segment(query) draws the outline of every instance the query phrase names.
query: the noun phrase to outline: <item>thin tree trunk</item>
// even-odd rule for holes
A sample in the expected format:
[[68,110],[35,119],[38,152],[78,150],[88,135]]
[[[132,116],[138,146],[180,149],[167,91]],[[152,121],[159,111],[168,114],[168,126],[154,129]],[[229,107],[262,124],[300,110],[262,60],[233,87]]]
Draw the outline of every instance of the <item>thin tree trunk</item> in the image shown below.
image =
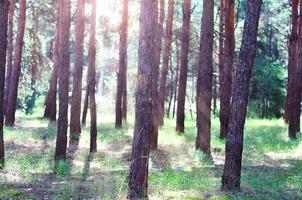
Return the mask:
[[222,77],[220,84],[220,138],[225,138],[227,134],[230,116],[231,99],[232,83],[232,75],[234,56],[235,43],[234,32],[234,21],[235,19],[234,0],[226,1],[226,10],[224,20],[225,18],[225,40],[223,50],[224,50],[223,55],[223,68],[220,72]]
[[136,96],[136,103],[135,126],[132,149],[132,157],[129,178],[127,199],[137,199],[148,198],[148,168],[151,136],[153,132],[154,125],[153,124],[153,109],[154,101],[152,92],[153,78],[156,57],[155,53],[156,47],[155,39],[157,31],[156,30],[157,23],[156,16],[156,8],[157,6],[156,1],[142,0],[141,3],[139,45],[139,51],[138,82]]
[[[6,64],[7,70],[5,83],[4,100],[4,105],[8,105],[8,99],[10,84],[10,79],[12,71],[13,57],[13,53],[14,45],[13,47],[14,39],[14,34],[13,32],[14,28],[13,24],[14,20],[15,0],[11,0],[8,2],[10,2],[8,18],[8,32],[7,36],[8,40],[7,49],[7,60]],[[4,113],[6,116],[6,112],[7,108],[8,107],[4,108]]]
[[10,79],[10,85],[8,99],[8,106],[6,116],[6,125],[10,126],[14,126],[15,120],[15,116],[17,100],[18,89],[19,81],[21,70],[22,52],[24,42],[23,41],[25,28],[26,14],[26,0],[20,0],[19,3],[20,4],[19,13],[18,30],[16,42],[15,53],[15,58]]
[[85,126],[86,124],[87,115],[88,111],[89,99],[89,90],[90,92],[89,85],[89,77],[87,74],[87,80],[86,91],[85,96],[83,109],[82,116],[82,126]]
[[5,75],[6,56],[7,50],[7,33],[8,19],[9,5],[9,1],[5,0],[0,2],[0,45],[1,43],[0,50],[0,170],[3,166],[4,168],[5,150],[4,146],[3,129],[3,120],[4,108],[3,99],[4,95]]
[[[291,86],[290,104],[289,111],[290,111],[289,116],[289,137],[292,139],[296,139],[296,134],[298,131],[300,122],[301,106],[301,94],[302,90],[301,88],[302,66],[302,16],[300,15],[299,14],[298,21],[298,33],[295,60],[291,62],[295,62],[295,67],[293,76],[291,77],[292,81]],[[302,4],[300,1],[300,14],[302,11]]]
[[123,0],[123,9],[122,20],[120,28],[120,36],[119,63],[119,67],[117,75],[118,80],[117,81],[117,90],[116,101],[116,105],[115,109],[116,113],[115,127],[119,128],[122,127],[122,119],[126,117],[127,113],[127,87],[126,89],[127,83],[126,73],[127,67],[127,54],[128,22],[128,0]]
[[[227,0],[220,0],[219,13],[220,20],[219,21],[219,56],[218,58],[219,62],[218,66],[219,72],[219,83],[220,85],[223,81],[223,77],[224,61],[224,45],[225,37],[224,33],[225,27],[224,23],[225,21],[225,1]],[[222,92],[221,89],[223,88],[219,87],[219,97]],[[220,138],[222,138],[224,137],[220,135]],[[219,111],[220,113],[220,110]],[[220,115],[219,116],[220,118]]]
[[[292,24],[292,28],[290,37],[289,42],[289,49],[288,54],[289,52],[288,59],[288,76],[287,89],[287,93],[285,101],[285,112],[284,116],[285,122],[289,122],[289,117],[292,112],[293,111],[290,111],[292,100],[293,95],[292,94],[294,81],[293,83],[293,78],[295,75],[296,68],[297,54],[296,56],[297,52],[296,50],[298,45],[298,27],[299,29],[298,22],[298,16],[299,16],[298,12],[299,0],[293,0],[291,1],[292,11],[291,16]],[[289,137],[293,137],[291,136],[289,135]]]
[[249,83],[252,76],[253,66],[257,48],[257,36],[260,12],[261,8],[262,0],[250,0],[248,1],[243,34],[242,44],[239,56],[239,60],[237,68],[237,71],[232,92],[233,98],[231,110],[231,115],[228,134],[227,135],[225,156],[225,162],[222,179],[222,190],[236,191],[240,190],[241,168],[242,164],[243,136],[244,127],[247,109],[249,89]]
[[97,151],[97,120],[96,105],[95,96],[96,76],[95,60],[96,56],[96,6],[96,0],[92,0],[91,13],[92,13],[91,18],[91,28],[90,32],[89,51],[89,81],[90,89],[89,87],[90,93],[89,91],[90,97],[90,115],[91,119],[90,136],[90,153],[98,152]]
[[174,78],[175,80],[174,76],[175,76],[174,72],[173,65],[171,57],[170,56],[169,66],[171,67],[169,67],[171,75],[171,80],[169,86],[169,98],[167,112],[167,116],[169,119],[170,115],[170,114],[172,103],[174,92]]
[[178,40],[177,37],[175,41],[176,51],[176,60],[177,58],[176,74],[174,88],[174,93],[173,108],[173,112],[172,117],[175,118],[176,108],[177,96],[177,92],[179,79],[179,75],[180,61],[180,55],[179,50],[180,52],[178,45]]
[[214,31],[214,4],[213,0],[205,0],[203,3],[203,10],[201,36],[200,43],[199,66],[198,71],[197,88],[196,92],[197,96],[196,98],[197,114],[197,130],[196,149],[199,149],[209,156],[210,156],[211,152],[210,146],[211,136],[211,106],[212,96],[213,74],[213,53]]
[[164,121],[164,109],[166,93],[166,83],[168,71],[169,59],[171,52],[171,48],[173,31],[173,27],[174,9],[174,0],[169,0],[168,7],[168,13],[166,23],[163,52],[163,61],[161,74],[161,78],[159,92],[159,125],[163,125]]
[[85,0],[78,0],[77,3],[76,19],[75,54],[74,68],[73,79],[72,100],[71,105],[70,131],[70,140],[72,141],[79,140],[79,138],[81,131],[81,110],[82,88],[83,65],[83,52],[84,48],[83,44],[84,40],[85,24]]
[[123,119],[126,120],[127,118],[128,107],[127,92],[127,68],[126,70],[126,75],[125,79],[126,81],[124,83],[123,100],[122,98],[122,111]]
[[59,42],[59,61],[60,65],[59,88],[59,115],[57,127],[56,149],[55,152],[55,160],[65,159],[66,157],[67,140],[68,118],[68,97],[69,75],[70,62],[69,43],[70,29],[71,15],[70,11],[71,9],[71,5],[70,0],[60,0],[59,3],[59,10],[60,20],[59,33],[60,37]]
[[46,96],[45,103],[44,118],[48,118],[49,120],[54,121],[56,120],[57,110],[57,88],[59,73],[59,48],[59,28],[60,23],[59,10],[58,5],[59,7],[59,2],[57,2],[57,11],[58,9],[56,20],[56,29],[55,36],[54,49],[53,60],[54,62],[53,69],[50,82],[50,85]]
[[185,119],[185,106],[186,88],[187,82],[188,60],[189,49],[190,33],[190,28],[191,6],[191,0],[184,0],[183,3],[183,17],[182,38],[182,44],[180,62],[179,80],[178,91],[177,103],[176,126],[176,131],[183,133],[185,127],[184,123]]
[[[159,70],[161,54],[162,46],[163,28],[163,24],[165,15],[164,4],[164,0],[159,0],[159,8],[157,5],[156,9],[157,23],[156,29],[157,33],[157,37],[155,37],[155,45],[156,43],[155,50],[155,65],[153,69],[153,75],[152,73],[153,79],[152,87],[153,101],[154,104],[152,108],[153,109],[152,114],[153,112],[153,124],[154,126],[152,135],[150,148],[153,149],[157,149],[158,147],[158,136],[159,120],[158,122],[159,116],[159,95],[158,90]],[[158,0],[156,0],[157,4],[158,6]]]

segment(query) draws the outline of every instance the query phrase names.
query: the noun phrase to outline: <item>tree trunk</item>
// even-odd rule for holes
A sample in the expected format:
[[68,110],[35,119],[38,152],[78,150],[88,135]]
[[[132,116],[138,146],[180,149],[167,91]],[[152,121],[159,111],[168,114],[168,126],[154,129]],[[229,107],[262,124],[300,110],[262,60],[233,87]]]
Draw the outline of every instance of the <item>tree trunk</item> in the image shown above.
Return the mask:
[[90,97],[90,115],[91,119],[90,136],[90,153],[98,152],[97,151],[97,120],[96,105],[95,96],[96,76],[95,60],[96,56],[96,0],[92,0],[91,13],[92,13],[91,18],[91,25],[89,47],[89,56],[88,54],[89,60],[89,73],[89,82],[90,88],[89,86],[90,93],[89,91]]
[[59,88],[59,114],[57,126],[56,151],[55,149],[55,160],[65,159],[66,157],[67,140],[68,118],[68,96],[69,76],[70,58],[69,47],[70,25],[71,19],[71,15],[70,11],[71,9],[71,5],[70,0],[63,0],[59,2],[59,13],[60,17],[59,36],[60,34],[59,41],[59,61],[60,65]]
[[243,138],[243,134],[248,102],[249,87],[249,83],[252,76],[252,73],[257,46],[257,36],[260,12],[261,8],[262,0],[250,0],[248,1],[243,34],[242,44],[239,56],[239,60],[237,68],[237,71],[232,92],[233,98],[231,110],[231,115],[228,134],[227,135],[225,156],[225,162],[222,179],[222,190],[238,191],[240,188],[241,168],[242,162]]
[[[10,79],[12,71],[13,57],[13,52],[14,46],[13,47],[14,38],[14,34],[13,32],[14,28],[13,24],[14,19],[15,1],[16,0],[12,0],[8,1],[10,2],[8,18],[8,31],[7,36],[8,40],[7,47],[7,59],[6,64],[7,70],[5,83],[4,100],[4,105],[8,105],[8,99],[10,84]],[[6,115],[7,108],[8,107],[4,108],[4,114]]]
[[[152,80],[153,81],[152,86],[152,91],[154,103],[153,108],[152,106],[153,112],[152,110],[153,116],[153,126],[154,124],[153,132],[151,138],[151,143],[150,148],[153,149],[157,149],[158,147],[158,136],[159,120],[158,122],[159,114],[159,99],[158,87],[159,73],[159,69],[161,54],[162,41],[163,31],[164,13],[165,15],[164,8],[164,0],[160,0],[160,7],[156,6],[156,16],[159,16],[159,18],[157,21],[156,31],[158,37],[155,37],[155,65],[153,69]],[[158,0],[156,0],[157,4],[158,6]]]
[[57,9],[58,11],[56,19],[56,27],[55,36],[54,49],[53,60],[54,62],[53,69],[50,82],[50,85],[46,96],[45,103],[44,118],[47,118],[51,120],[51,121],[55,121],[56,120],[57,108],[57,103],[56,105],[57,99],[57,88],[59,73],[60,64],[59,63],[59,28],[60,23],[59,10],[58,5],[59,7],[59,2],[57,2]]
[[[296,50],[295,67],[293,76],[291,77],[292,81],[291,90],[291,96],[289,111],[290,111],[289,116],[289,137],[293,139],[296,139],[296,134],[298,131],[300,125],[301,105],[301,96],[302,88],[301,90],[302,65],[302,33],[302,16],[300,15],[299,14],[298,21],[298,37]],[[300,14],[302,10],[302,4],[300,1]]]
[[220,138],[225,138],[228,131],[228,124],[229,126],[231,100],[232,82],[232,75],[234,55],[235,43],[234,45],[235,40],[234,35],[234,21],[235,19],[234,0],[226,1],[225,8],[226,10],[224,19],[225,21],[225,40],[223,50],[223,67],[220,71],[221,76],[220,89]]
[[190,28],[191,6],[191,0],[184,0],[183,3],[183,16],[182,37],[182,44],[181,50],[179,78],[178,93],[177,102],[176,127],[176,131],[183,133],[184,132],[185,110],[185,106],[186,88],[187,82],[188,60],[189,47],[190,35]]
[[4,166],[5,152],[4,144],[3,131],[3,120],[4,108],[3,99],[4,95],[5,75],[6,56],[7,50],[7,30],[8,22],[9,2],[6,0],[2,0],[4,1],[0,1],[0,45],[1,43],[0,50],[0,169]]
[[85,126],[86,124],[87,115],[88,111],[89,99],[89,77],[87,74],[87,80],[86,91],[85,96],[83,109],[82,116],[82,126]]
[[15,117],[16,105],[17,101],[18,87],[21,70],[22,51],[24,42],[23,41],[25,28],[26,14],[26,0],[20,0],[19,5],[20,3],[19,14],[18,29],[16,42],[15,53],[15,58],[10,79],[10,85],[8,99],[8,104],[6,116],[6,125],[10,126],[14,126],[15,121]]
[[161,74],[161,78],[159,92],[159,125],[163,125],[164,121],[164,109],[166,93],[166,83],[168,70],[169,60],[171,52],[172,36],[173,32],[173,28],[174,8],[174,0],[169,0],[168,7],[168,13],[166,23],[163,52],[163,61]]
[[135,126],[132,150],[132,158],[129,177],[128,190],[127,199],[133,199],[148,198],[148,167],[150,148],[150,144],[151,136],[153,132],[152,107],[154,105],[154,101],[152,91],[154,68],[156,64],[155,45],[155,38],[157,33],[156,28],[157,24],[156,15],[156,7],[158,6],[155,1],[143,0],[141,1],[139,46],[138,85],[137,83],[136,102]]
[[214,29],[214,4],[213,0],[205,0],[203,3],[203,7],[202,26],[200,44],[199,66],[198,70],[196,106],[197,106],[197,130],[196,149],[199,149],[209,156],[210,156],[211,152],[210,148],[211,134],[211,106],[212,96],[213,74],[213,51]]
[[175,41],[176,51],[176,61],[177,59],[176,74],[174,88],[174,94],[173,107],[173,111],[172,115],[173,119],[175,118],[176,108],[177,96],[177,92],[179,80],[179,76],[180,62],[180,50],[178,46],[178,41],[177,37]]
[[82,87],[83,65],[83,51],[84,47],[83,47],[85,27],[85,0],[78,0],[77,2],[76,21],[75,52],[73,80],[72,98],[71,107],[70,130],[70,140],[75,141],[75,140],[79,140],[79,138],[81,131],[81,109]]
[[289,49],[288,54],[289,52],[288,59],[288,76],[287,89],[287,93],[285,101],[285,112],[284,116],[285,122],[289,122],[289,117],[292,112],[293,111],[290,111],[291,104],[293,100],[292,99],[293,95],[292,94],[294,81],[293,83],[293,78],[295,75],[297,59],[297,51],[296,51],[298,44],[298,27],[299,29],[298,22],[298,16],[299,16],[298,12],[299,0],[292,0],[291,3],[292,9],[291,18],[292,22],[292,27],[291,34],[289,40]]
[[127,51],[128,19],[128,0],[123,0],[123,9],[122,20],[120,28],[120,35],[119,64],[119,68],[117,74],[117,88],[115,114],[116,114],[115,127],[119,128],[122,127],[122,120],[127,114],[127,91],[126,84],[127,80],[126,76],[127,64]]

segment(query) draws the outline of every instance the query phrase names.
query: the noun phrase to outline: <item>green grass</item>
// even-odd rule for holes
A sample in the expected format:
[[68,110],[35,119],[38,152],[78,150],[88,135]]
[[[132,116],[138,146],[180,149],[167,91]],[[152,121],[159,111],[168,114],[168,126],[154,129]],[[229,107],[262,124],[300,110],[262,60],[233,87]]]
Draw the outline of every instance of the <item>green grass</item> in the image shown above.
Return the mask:
[[[302,199],[302,138],[300,133],[296,141],[292,141],[287,138],[287,128],[282,120],[270,120],[248,119],[246,123],[243,158],[242,179],[242,193],[220,193],[220,184],[223,167],[224,151],[224,141],[219,139],[219,120],[215,118],[212,124],[212,152],[213,160],[208,159],[203,153],[194,149],[196,135],[195,120],[186,120],[186,133],[182,135],[175,132],[175,120],[166,118],[165,126],[160,129],[159,138],[159,150],[151,152],[149,181],[150,199],[179,199],[190,200],[205,199],[218,200],[241,199],[294,199]],[[52,173],[55,166],[53,161],[56,132],[56,124],[40,118],[43,112],[41,99],[39,105],[35,110],[34,114],[29,116],[18,112],[17,117],[17,126],[13,129],[5,127],[6,155],[6,163],[5,168],[0,174],[0,198],[17,199],[42,199],[45,195],[51,199],[125,199],[127,187],[127,179],[130,162],[131,150],[131,139],[133,132],[133,115],[129,115],[127,125],[122,129],[114,129],[114,117],[112,108],[101,108],[98,126],[98,151],[95,155],[89,156],[89,126],[83,128],[79,146],[74,153],[68,152],[68,161],[63,161],[57,164],[57,174]],[[112,109],[105,112],[106,109]]]

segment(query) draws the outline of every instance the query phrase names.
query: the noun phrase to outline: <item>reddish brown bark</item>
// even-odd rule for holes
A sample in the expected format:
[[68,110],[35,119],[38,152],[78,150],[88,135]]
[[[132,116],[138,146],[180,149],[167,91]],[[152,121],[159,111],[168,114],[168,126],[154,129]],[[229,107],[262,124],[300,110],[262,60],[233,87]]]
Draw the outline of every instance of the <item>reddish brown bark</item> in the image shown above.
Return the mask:
[[212,94],[213,72],[213,51],[214,29],[214,4],[213,0],[204,0],[203,3],[203,8],[201,36],[200,42],[199,63],[197,85],[196,101],[197,111],[197,130],[196,149],[199,149],[209,156],[210,156],[211,152],[210,146],[211,136],[211,108]]
[[293,97],[292,93],[293,89],[294,81],[293,77],[295,76],[297,57],[298,35],[298,27],[299,29],[298,20],[298,12],[299,0],[292,0],[291,3],[292,9],[291,14],[292,26],[291,33],[289,41],[289,49],[288,54],[289,52],[288,59],[288,76],[287,89],[287,93],[285,101],[285,111],[284,118],[286,122],[289,122],[289,118],[290,114],[293,111],[290,111],[291,103],[293,101],[292,97]]
[[89,49],[88,57],[89,57],[88,65],[89,69],[88,68],[89,78],[89,82],[90,88],[89,86],[90,102],[90,116],[91,120],[90,125],[91,125],[90,130],[90,153],[93,153],[97,151],[97,120],[96,107],[95,96],[96,76],[95,60],[96,56],[96,0],[92,0],[91,13],[92,13],[91,18],[91,28],[90,32]]
[[19,83],[19,79],[21,71],[21,66],[22,54],[23,46],[24,42],[23,41],[25,28],[26,14],[26,0],[20,0],[19,2],[20,6],[19,10],[18,29],[15,48],[15,58],[10,79],[10,85],[8,99],[8,104],[6,116],[6,125],[10,126],[14,126],[15,120],[15,115],[17,99],[18,87]]
[[188,60],[189,47],[190,35],[190,28],[191,6],[191,0],[184,0],[183,3],[183,18],[182,35],[182,39],[180,61],[179,81],[178,90],[177,104],[176,125],[176,130],[183,133],[184,132],[185,124],[184,125],[185,117],[185,106],[186,88],[187,82]]
[[56,120],[57,110],[57,88],[59,73],[59,38],[60,34],[59,29],[60,25],[59,8],[58,10],[59,3],[58,1],[57,5],[57,9],[58,11],[57,16],[55,36],[54,49],[53,60],[54,62],[53,69],[51,77],[50,84],[45,100],[45,104],[44,117],[50,119],[51,121],[55,121]]
[[225,22],[225,40],[223,50],[223,68],[219,70],[221,75],[220,90],[220,138],[225,138],[228,131],[228,127],[230,116],[231,97],[232,85],[232,75],[234,56],[235,43],[234,30],[235,11],[234,8],[234,0],[230,0],[225,2],[225,18],[224,16]]
[[[5,84],[4,101],[4,105],[8,105],[8,99],[10,84],[10,79],[12,71],[13,57],[13,52],[14,46],[13,48],[14,35],[13,31],[14,27],[13,24],[14,18],[14,14],[15,0],[11,0],[8,2],[10,2],[8,18],[8,32],[7,36],[8,40],[7,49],[7,57],[6,66],[7,68]],[[6,112],[7,106],[4,110],[4,114],[6,114]]]
[[59,61],[60,65],[59,86],[59,114],[57,126],[57,133],[55,155],[55,160],[65,159],[66,157],[67,140],[68,118],[68,97],[69,75],[70,54],[69,51],[69,40],[70,32],[71,12],[70,14],[71,7],[70,0],[60,0],[59,3],[59,13],[60,17],[59,34],[60,35],[59,40]]
[[[293,51],[296,50],[296,52],[291,52],[295,54],[294,56],[293,54],[293,59],[291,62],[292,66],[293,64],[291,71],[293,73],[290,79],[289,97],[289,128],[288,132],[290,138],[295,139],[296,139],[296,134],[298,131],[300,123],[301,105],[301,96],[302,88],[301,90],[302,85],[301,81],[302,73],[302,16],[300,15],[299,14],[298,21],[298,27],[297,42],[296,47],[294,47]],[[300,14],[302,10],[302,4],[300,1]],[[293,4],[295,3],[297,2],[293,2]]]
[[0,2],[0,45],[1,43],[0,50],[0,169],[4,166],[5,150],[4,146],[3,129],[3,120],[4,108],[3,99],[4,95],[5,75],[6,56],[7,50],[7,32],[9,5],[9,1],[5,0],[1,1]]
[[148,197],[148,167],[150,148],[150,142],[153,131],[153,112],[152,108],[154,103],[152,91],[154,67],[156,63],[156,57],[155,52],[156,48],[155,37],[157,32],[156,29],[157,24],[156,21],[156,8],[157,6],[156,1],[142,0],[141,2],[140,23],[139,46],[138,84],[137,84],[135,116],[135,126],[132,150],[132,155],[128,187],[127,199],[140,199]]
[[248,102],[249,87],[249,83],[252,76],[252,72],[257,48],[257,36],[260,12],[261,8],[262,0],[249,0],[248,2],[245,20],[242,43],[237,68],[237,72],[234,81],[234,85],[232,93],[233,97],[231,111],[231,115],[228,134],[227,135],[225,156],[225,162],[222,179],[222,190],[236,191],[240,190],[240,184],[242,160],[243,140],[243,134]]
[[126,85],[127,80],[126,76],[127,66],[127,49],[128,27],[128,0],[123,0],[123,9],[122,20],[120,28],[120,37],[119,58],[119,68],[117,74],[117,88],[115,114],[116,114],[115,125],[116,128],[122,127],[122,119],[126,117],[127,113],[127,87],[126,89],[127,83]]
[[70,130],[70,140],[75,141],[73,140],[78,140],[81,132],[81,109],[82,87],[83,65],[83,52],[84,48],[83,44],[84,40],[85,24],[85,0],[78,0],[77,2],[76,21],[76,28],[75,49],[74,62],[73,83],[72,96],[71,107]]
[[164,121],[164,108],[166,96],[166,85],[168,70],[170,54],[171,54],[172,34],[173,25],[174,9],[174,0],[169,0],[168,5],[168,12],[167,16],[165,34],[164,38],[163,57],[162,65],[161,78],[159,92],[159,125],[163,125]]

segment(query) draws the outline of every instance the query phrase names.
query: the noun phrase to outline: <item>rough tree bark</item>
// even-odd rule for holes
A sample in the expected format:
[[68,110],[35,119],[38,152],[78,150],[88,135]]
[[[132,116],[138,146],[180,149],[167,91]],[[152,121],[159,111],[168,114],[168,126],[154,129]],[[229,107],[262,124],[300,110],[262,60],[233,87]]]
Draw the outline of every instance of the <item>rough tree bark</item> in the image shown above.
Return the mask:
[[[10,0],[8,19],[8,26],[7,41],[8,39],[7,48],[7,57],[6,66],[7,68],[5,84],[4,99],[4,105],[8,105],[8,99],[10,83],[10,79],[12,71],[13,57],[13,51],[14,47],[13,45],[14,39],[14,35],[13,31],[14,29],[14,25],[13,21],[14,21],[15,0]],[[4,114],[6,114],[7,107],[5,108],[4,109]]]
[[196,149],[199,149],[209,156],[210,156],[211,152],[210,148],[211,132],[211,106],[212,96],[213,74],[213,51],[214,29],[214,4],[213,0],[203,0],[203,8],[201,36],[200,42],[199,63],[197,85],[197,94],[196,98],[197,114],[197,130]]
[[232,75],[234,56],[235,43],[234,32],[234,21],[235,19],[234,0],[225,1],[225,16],[223,17],[224,21],[224,25],[225,30],[224,32],[225,40],[223,48],[223,64],[222,69],[220,69],[221,78],[220,87],[220,138],[225,138],[227,134],[230,116],[231,99],[232,83]]
[[88,55],[89,59],[88,64],[89,70],[88,68],[89,78],[89,82],[90,88],[89,86],[90,102],[90,116],[91,120],[90,125],[91,125],[90,130],[90,153],[93,153],[97,151],[97,120],[96,105],[95,96],[96,76],[95,60],[96,56],[96,0],[92,0],[91,13],[91,28],[90,32],[89,51]]
[[231,109],[231,115],[228,134],[227,135],[225,156],[225,162],[222,179],[222,190],[231,191],[236,191],[240,190],[241,167],[242,163],[243,138],[243,134],[248,102],[249,87],[249,83],[252,76],[252,72],[257,48],[257,36],[260,12],[262,3],[262,0],[249,0],[247,7],[241,48],[240,52],[238,65],[232,93],[233,97]]
[[8,101],[6,117],[6,125],[10,126],[14,126],[15,120],[15,115],[17,99],[19,80],[20,75],[21,71],[21,66],[22,54],[23,46],[24,42],[23,41],[25,28],[26,14],[26,0],[20,0],[19,3],[20,4],[19,13],[18,29],[15,48],[15,59],[13,64],[12,71],[10,79],[10,86],[9,90]]
[[190,35],[190,28],[191,6],[191,0],[184,0],[183,3],[183,19],[182,34],[182,38],[180,62],[179,80],[178,91],[177,103],[176,126],[176,130],[183,133],[185,127],[184,123],[185,119],[185,106],[186,88],[187,82],[188,60],[189,47]]
[[115,123],[115,127],[119,128],[122,127],[122,123],[123,115],[127,114],[127,109],[125,109],[127,106],[127,89],[126,87],[127,77],[126,73],[127,69],[127,49],[128,27],[128,0],[123,0],[123,6],[122,21],[120,27],[120,36],[119,57],[119,68],[117,74],[117,90],[116,99],[115,112],[116,116]]
[[0,169],[4,166],[5,152],[4,144],[3,131],[3,120],[4,108],[3,99],[4,95],[5,75],[6,58],[7,48],[7,33],[8,19],[9,5],[9,1],[5,0],[1,0],[0,3],[0,45],[1,43],[0,50]]
[[68,96],[69,76],[70,58],[69,47],[70,25],[71,19],[71,15],[70,11],[71,9],[71,5],[70,0],[60,0],[59,3],[59,13],[60,17],[59,34],[60,35],[59,40],[59,62],[60,66],[59,85],[59,114],[57,126],[57,133],[55,155],[55,160],[60,160],[66,158],[67,139],[68,119]]
[[151,135],[153,131],[152,108],[154,103],[152,91],[153,76],[152,76],[155,64],[156,64],[155,45],[156,28],[157,24],[156,15],[156,6],[157,8],[156,0],[141,0],[139,46],[138,80],[136,96],[135,127],[132,148],[132,157],[129,178],[127,199],[133,199],[148,198],[148,167]]
[[[294,82],[292,77],[296,76],[295,75],[296,65],[297,56],[298,36],[298,27],[299,29],[298,22],[298,16],[299,16],[298,12],[299,0],[292,0],[291,3],[292,10],[291,13],[291,21],[292,25],[291,34],[289,39],[288,64],[288,74],[287,89],[287,93],[285,101],[285,112],[284,116],[285,122],[289,123],[289,116],[291,112],[290,109],[293,95],[292,94],[291,95]],[[293,136],[288,136],[291,137]]]
[[174,0],[169,0],[168,5],[168,12],[167,16],[165,33],[164,40],[162,68],[161,74],[161,78],[159,92],[159,125],[163,125],[164,121],[164,109],[166,93],[166,83],[168,71],[170,52],[171,54],[171,49],[173,29],[174,8]]
[[53,60],[54,62],[53,69],[51,77],[50,84],[45,100],[44,118],[48,118],[49,120],[54,121],[56,120],[57,110],[57,88],[59,73],[59,46],[59,28],[60,24],[59,9],[59,1],[55,4],[57,4],[57,11],[58,9],[56,20],[56,27],[55,36],[54,49]]
[[84,40],[85,24],[85,0],[78,0],[77,2],[76,19],[76,25],[75,52],[73,80],[72,96],[71,107],[70,130],[70,140],[73,141],[79,140],[79,138],[81,131],[81,109],[82,87],[83,65],[83,52],[84,48],[83,44]]

